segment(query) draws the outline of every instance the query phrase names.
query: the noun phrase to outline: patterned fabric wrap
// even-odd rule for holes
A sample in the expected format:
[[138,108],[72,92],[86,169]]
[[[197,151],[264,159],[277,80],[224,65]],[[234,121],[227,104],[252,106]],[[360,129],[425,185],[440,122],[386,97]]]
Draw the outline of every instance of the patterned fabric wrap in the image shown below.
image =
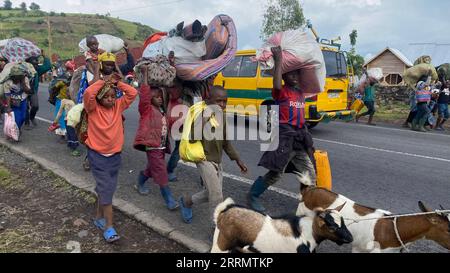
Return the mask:
[[223,70],[226,66],[230,64],[234,58],[237,48],[237,32],[236,27],[232,18],[226,15],[215,16],[208,26],[207,32],[205,35],[207,51],[203,61],[201,61],[194,63],[185,63],[176,65],[177,75],[180,79],[187,81],[202,81],[207,79]]
[[177,71],[176,71],[175,67],[171,66],[168,60],[168,58],[162,55],[158,55],[153,58],[144,58],[139,61],[135,68],[135,72],[140,82],[142,82],[142,76],[140,68],[144,65],[148,65],[148,82],[150,86],[155,87],[169,87],[173,86],[173,83],[176,76]]
[[29,41],[21,38],[14,38],[9,40],[5,47],[1,51],[1,55],[7,59],[10,63],[22,62],[26,60],[31,57],[38,57],[41,55],[41,51],[36,45]]
[[75,129],[76,129],[77,136],[80,143],[84,145],[88,137],[88,117],[87,113],[83,108],[83,111],[81,113],[80,121],[77,125]]

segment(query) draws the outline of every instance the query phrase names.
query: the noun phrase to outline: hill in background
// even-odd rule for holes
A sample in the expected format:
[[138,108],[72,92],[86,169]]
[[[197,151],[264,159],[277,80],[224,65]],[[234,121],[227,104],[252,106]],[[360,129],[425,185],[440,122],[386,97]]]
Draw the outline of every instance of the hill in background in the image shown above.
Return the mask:
[[48,54],[49,50],[48,27],[47,19],[49,19],[51,28],[52,49],[52,53],[57,54],[63,59],[72,58],[80,54],[78,46],[79,42],[88,35],[99,34],[110,34],[121,38],[127,41],[131,47],[139,47],[143,45],[144,40],[156,30],[148,26],[102,15],[76,14],[71,14],[37,11],[7,10],[0,10],[0,40],[16,37],[21,37],[35,43]]

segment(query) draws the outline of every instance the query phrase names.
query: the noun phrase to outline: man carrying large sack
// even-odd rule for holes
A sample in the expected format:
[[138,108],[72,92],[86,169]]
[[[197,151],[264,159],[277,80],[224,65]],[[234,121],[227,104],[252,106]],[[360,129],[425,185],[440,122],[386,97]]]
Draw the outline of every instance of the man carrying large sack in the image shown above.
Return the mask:
[[[260,203],[258,199],[268,188],[278,182],[282,177],[284,173],[291,173],[295,174],[302,188],[306,186],[312,186],[316,185],[316,174],[314,164],[314,154],[313,141],[312,137],[308,131],[305,122],[305,101],[304,90],[300,89],[300,71],[296,70],[282,74],[282,66],[283,62],[282,49],[278,46],[271,49],[275,63],[275,71],[273,80],[274,86],[272,93],[273,97],[279,105],[279,121],[280,125],[279,134],[279,145],[276,151],[266,152],[261,159],[259,165],[269,170],[266,175],[257,179],[252,186],[248,195],[248,205],[255,210],[264,212],[265,208]],[[284,79],[285,85],[281,85]]]

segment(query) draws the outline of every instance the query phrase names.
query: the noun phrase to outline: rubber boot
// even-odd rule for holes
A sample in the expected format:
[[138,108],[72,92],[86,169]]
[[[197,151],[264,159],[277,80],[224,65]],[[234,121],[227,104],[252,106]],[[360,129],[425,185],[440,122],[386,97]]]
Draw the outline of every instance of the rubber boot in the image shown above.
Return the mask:
[[148,185],[146,185],[147,180],[148,182],[149,177],[145,176],[144,173],[145,172],[140,172],[137,183],[135,187],[139,194],[143,195],[147,195],[150,193],[150,189],[149,189]]
[[254,183],[251,188],[249,193],[248,194],[247,198],[248,204],[249,207],[259,212],[265,212],[266,209],[264,208],[258,200],[259,197],[267,190],[268,186],[264,181],[263,177],[259,177]]
[[368,125],[372,126],[376,126],[375,122],[374,124],[373,121],[373,117],[374,117],[372,114],[370,117],[369,115],[368,124]]
[[418,121],[415,117],[412,122],[412,128],[410,128],[414,131],[419,131],[418,126]]
[[172,195],[170,188],[167,185],[166,187],[162,187],[160,190],[161,194],[165,201],[166,205],[169,210],[176,210],[179,206],[178,202],[176,202]]
[[419,120],[418,128],[420,132],[429,132],[424,128],[426,127],[424,127],[427,120],[428,120],[428,116],[426,114],[426,116]]

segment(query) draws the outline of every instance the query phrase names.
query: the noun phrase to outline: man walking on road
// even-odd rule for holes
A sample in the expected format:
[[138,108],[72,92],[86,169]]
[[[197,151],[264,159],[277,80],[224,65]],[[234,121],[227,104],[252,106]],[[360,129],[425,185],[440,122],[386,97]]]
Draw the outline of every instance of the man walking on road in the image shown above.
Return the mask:
[[377,126],[375,125],[377,124],[373,123],[373,118],[376,111],[375,106],[375,101],[376,85],[377,81],[375,79],[371,78],[366,74],[367,78],[365,84],[361,87],[364,88],[364,95],[363,99],[364,103],[368,110],[367,112],[360,114],[359,113],[356,117],[356,122],[358,122],[360,117],[366,116],[369,115],[369,119],[367,124],[373,126]]
[[448,105],[450,101],[450,81],[448,81],[443,84],[442,89],[439,95],[438,102],[438,111],[439,117],[437,121],[436,128],[436,130],[440,131],[444,131],[445,130],[443,126],[443,125],[449,118],[449,110]]
[[31,85],[31,89],[32,93],[28,97],[28,104],[29,104],[26,115],[25,124],[25,129],[30,130],[32,129],[31,125],[35,127],[37,126],[35,119],[37,113],[39,109],[39,101],[38,97],[39,83],[42,76],[43,75],[52,69],[51,62],[49,58],[45,57],[43,50],[42,52],[42,56],[44,59],[43,65],[39,65],[39,57],[31,57],[25,61],[32,64],[36,71],[35,77],[32,79],[30,79]]
[[[279,144],[277,150],[265,153],[261,159],[259,165],[269,170],[266,175],[257,179],[252,186],[248,195],[248,205],[253,209],[264,213],[265,209],[260,203],[258,199],[268,188],[278,182],[282,177],[284,173],[291,173],[295,174],[302,188],[306,186],[311,186],[316,185],[316,174],[314,164],[314,155],[313,140],[305,125],[305,98],[303,93],[299,86],[299,71],[297,70],[282,75],[282,66],[283,60],[281,47],[274,47],[272,50],[275,62],[275,74],[273,80],[274,87],[272,95],[278,104],[280,109],[280,113]],[[282,86],[282,80],[286,82]]]

